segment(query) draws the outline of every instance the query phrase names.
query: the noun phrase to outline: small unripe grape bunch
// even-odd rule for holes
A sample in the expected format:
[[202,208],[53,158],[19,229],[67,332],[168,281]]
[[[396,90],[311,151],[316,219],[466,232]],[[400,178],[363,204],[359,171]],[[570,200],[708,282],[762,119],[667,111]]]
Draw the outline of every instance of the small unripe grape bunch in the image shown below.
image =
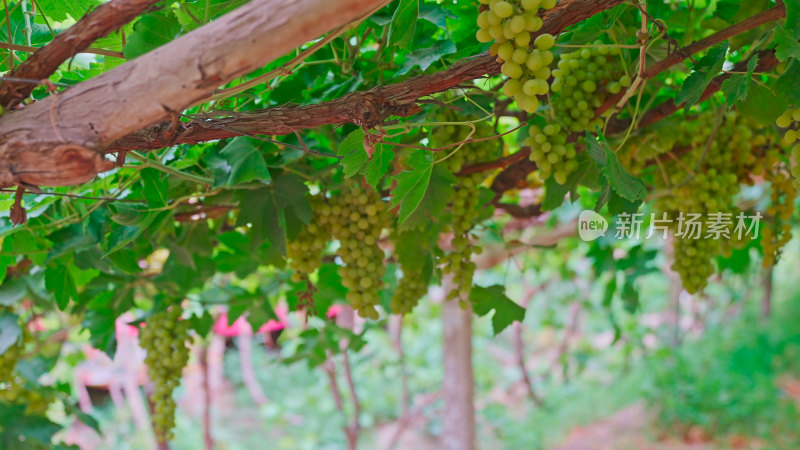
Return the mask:
[[794,212],[794,206],[797,195],[792,178],[777,166],[766,173],[765,179],[770,182],[772,186],[770,196],[771,202],[766,211],[769,220],[761,231],[762,239],[761,243],[764,255],[762,266],[766,268],[772,267],[777,261],[784,246],[792,239],[792,226],[790,220]]
[[390,303],[390,309],[395,314],[406,314],[412,311],[414,307],[418,304],[420,298],[426,294],[428,289],[428,284],[425,279],[423,267],[411,267],[404,265],[402,267],[403,277],[398,280],[397,286]]
[[183,368],[187,365],[189,358],[189,349],[187,343],[190,337],[189,332],[189,322],[180,320],[183,311],[179,305],[174,305],[167,310],[153,314],[146,321],[140,332],[140,344],[146,352],[145,362],[148,368],[148,375],[154,386],[151,398],[154,406],[152,413],[155,432],[159,441],[166,442],[172,439],[173,435],[172,430],[175,425],[175,414],[176,404],[172,395],[175,388],[180,384]]
[[287,255],[289,259],[289,266],[295,271],[292,275],[292,281],[299,282],[305,279],[311,274],[318,269],[321,264],[323,253],[332,236],[329,225],[331,214],[331,208],[321,196],[315,196],[310,200],[311,209],[313,214],[312,221],[304,227],[295,239],[287,243]]
[[791,149],[791,156],[792,162],[791,173],[793,181],[793,185],[796,192],[800,192],[800,142],[797,141],[800,139],[800,108],[788,110],[777,119],[777,125],[781,128],[786,128],[783,137],[783,143],[786,145],[793,145]]
[[485,43],[495,41],[490,48],[490,54],[498,57],[498,61],[502,63],[501,70],[502,74],[509,78],[504,84],[502,90],[505,95],[515,100],[519,108],[531,114],[539,108],[538,96],[547,94],[551,88],[548,83],[551,73],[549,67],[555,57],[550,50],[556,41],[551,34],[541,34],[534,39],[534,49],[530,48],[531,34],[540,30],[544,24],[538,13],[540,9],[552,9],[556,4],[556,0],[479,0],[481,4],[489,6],[482,8],[477,20],[479,28],[476,34],[478,41]]
[[575,143],[567,141],[568,133],[557,123],[550,123],[542,127],[532,125],[528,131],[529,135],[524,144],[531,148],[530,159],[536,163],[539,171],[539,178],[544,181],[553,176],[556,182],[562,185],[566,183],[569,175],[577,169],[576,150]]
[[339,270],[343,286],[348,289],[346,299],[361,317],[376,320],[379,315],[376,307],[380,302],[379,294],[385,269],[384,261],[385,256],[379,242],[383,229],[390,227],[391,219],[386,204],[375,190],[364,187],[353,181],[346,183],[341,193],[330,199],[330,219],[328,225],[332,234],[340,243],[337,253],[344,264]]

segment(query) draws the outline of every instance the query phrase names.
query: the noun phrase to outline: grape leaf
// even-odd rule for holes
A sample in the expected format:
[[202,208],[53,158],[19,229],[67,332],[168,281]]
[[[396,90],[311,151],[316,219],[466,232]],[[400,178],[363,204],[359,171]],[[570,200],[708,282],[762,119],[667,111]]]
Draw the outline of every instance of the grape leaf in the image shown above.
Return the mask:
[[732,76],[723,82],[721,88],[726,97],[726,101],[730,107],[736,102],[747,98],[753,73],[758,64],[758,55],[754,55],[747,63],[747,75],[737,74]]
[[785,29],[796,42],[800,37],[800,0],[784,0],[784,4],[786,12]]
[[45,272],[45,285],[48,291],[52,292],[55,298],[58,308],[63,311],[67,308],[70,299],[77,299],[77,289],[72,275],[68,267],[64,265],[49,265]]
[[594,137],[587,130],[585,139],[588,154],[601,170],[607,180],[616,193],[625,199],[631,202],[643,201],[647,193],[646,187],[643,181],[627,172],[619,160],[616,154],[612,151],[604,140],[599,140]]
[[274,192],[270,187],[256,190],[246,190],[241,194],[240,207],[240,212],[236,222],[237,226],[245,226],[250,225],[250,251],[256,251],[267,239],[280,255],[285,255],[286,248],[285,213],[283,209],[279,207]]
[[381,178],[387,173],[391,162],[394,158],[394,151],[386,145],[378,145],[366,166],[364,173],[365,179],[368,184],[373,187],[376,187]]
[[446,55],[455,53],[457,50],[454,43],[449,40],[439,40],[430,47],[416,50],[406,56],[406,59],[396,75],[399,76],[407,73],[417,66],[423,71],[427,70],[430,65],[437,61],[442,57]]
[[361,128],[351,132],[341,143],[337,149],[337,155],[344,156],[340,162],[343,168],[345,178],[349,178],[357,174],[369,161],[369,157],[364,148],[364,132]]
[[102,2],[98,0],[72,0],[68,1],[58,0],[37,0],[36,3],[41,9],[46,16],[56,21],[61,22],[65,21],[70,16],[76,21],[82,18],[90,9]]
[[237,137],[230,141],[225,147],[218,151],[214,150],[207,158],[214,177],[214,187],[226,186],[230,187],[254,181],[266,182],[270,180],[270,174],[263,156],[259,148],[247,137]]
[[457,179],[447,170],[441,166],[434,166],[428,186],[423,197],[415,211],[409,215],[402,227],[404,229],[424,229],[430,227],[432,221],[440,217],[445,211],[447,205],[453,194],[453,186]]
[[392,192],[392,208],[400,204],[398,223],[401,225],[416,211],[425,195],[433,172],[434,163],[432,154],[425,150],[420,149],[411,153],[408,158],[407,163],[411,170],[402,172],[395,176],[396,185]]
[[704,57],[695,65],[693,73],[685,80],[682,89],[676,97],[675,103],[679,105],[686,102],[686,109],[690,108],[700,100],[703,92],[715,76],[719,73],[723,66],[728,48],[727,42],[722,45],[712,47]]
[[149,206],[154,208],[166,206],[168,203],[168,198],[167,191],[169,182],[167,176],[158,170],[151,168],[145,168],[139,172],[141,178],[143,183],[143,194]]
[[0,355],[6,352],[7,349],[19,341],[22,335],[22,331],[18,323],[18,317],[15,315],[7,312],[0,315]]
[[513,321],[520,321],[524,320],[526,310],[510,299],[505,294],[505,287],[498,285],[487,287],[473,286],[470,293],[470,301],[476,314],[483,317],[493,310],[492,323],[494,335],[497,335],[510,325]]
[[389,35],[388,39],[389,45],[397,45],[401,47],[406,47],[410,43],[414,36],[417,18],[419,14],[419,0],[400,0],[400,1],[393,15],[391,24],[389,30]]
[[773,39],[776,45],[775,54],[777,59],[782,62],[790,58],[800,58],[800,43],[798,43],[797,38],[793,37],[791,32],[780,26],[779,26],[774,29],[774,37]]
[[181,25],[175,15],[170,12],[160,11],[141,16],[134,26],[133,33],[129,36],[126,44],[123,49],[123,53],[126,59],[130,60],[149,52],[162,45],[172,41],[179,36],[182,30]]
[[424,2],[419,6],[419,13],[418,17],[428,21],[440,28],[446,31],[447,27],[446,18],[458,18],[448,11],[439,4]]
[[15,279],[12,279],[0,284],[0,305],[7,306],[11,306],[23,298],[26,292],[26,285],[23,279],[19,278]]

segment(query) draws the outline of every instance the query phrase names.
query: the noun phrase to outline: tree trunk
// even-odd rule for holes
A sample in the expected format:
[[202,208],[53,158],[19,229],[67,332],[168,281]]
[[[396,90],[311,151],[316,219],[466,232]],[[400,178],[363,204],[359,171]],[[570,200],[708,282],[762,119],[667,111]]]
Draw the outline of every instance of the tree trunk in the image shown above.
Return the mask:
[[169,117],[174,113],[208,97],[215,88],[257,69],[331,29],[362,17],[384,4],[387,0],[255,0],[216,20],[117,68],[13,113],[7,113],[0,121],[0,188],[21,184],[55,186],[75,185],[88,181],[98,173],[112,167],[101,155],[103,148],[121,137]]
[[475,448],[474,381],[472,363],[472,309],[463,310],[457,301],[445,301],[443,305],[444,335],[444,378],[442,390],[444,398],[442,448],[448,450],[471,450]]

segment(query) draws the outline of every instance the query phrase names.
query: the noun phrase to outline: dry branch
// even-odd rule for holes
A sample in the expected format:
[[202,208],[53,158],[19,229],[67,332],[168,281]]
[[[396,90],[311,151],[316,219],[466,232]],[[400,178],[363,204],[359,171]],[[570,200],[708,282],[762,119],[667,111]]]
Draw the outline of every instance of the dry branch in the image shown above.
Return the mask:
[[56,186],[81,184],[89,180],[97,173],[111,168],[111,163],[102,158],[102,150],[115,140],[169,117],[171,111],[178,111],[211,94],[215,88],[259,68],[299,46],[336,27],[358,18],[384,4],[386,0],[254,0],[238,9],[151,52],[57,95],[0,118],[0,188],[21,184]]
[[[73,26],[55,36],[51,42],[38,50],[12,71],[11,76],[22,78],[37,79],[47,78],[57,70],[60,65],[71,57],[85,50],[98,39],[107,35],[117,30],[144,12],[160,0],[113,0],[99,6],[93,11],[82,18]],[[18,103],[29,95],[35,86],[27,83],[3,82],[0,86],[0,105],[8,107]]]
[[[108,147],[107,151],[120,151],[138,149],[156,149],[180,143],[194,144],[211,140],[234,137],[243,134],[283,135],[324,125],[339,125],[350,123],[370,127],[380,124],[390,116],[406,117],[420,112],[416,102],[423,97],[451,89],[463,83],[488,75],[494,75],[500,73],[500,65],[488,52],[457,62],[451,68],[434,74],[415,77],[402,82],[346,95],[336,100],[313,105],[299,106],[284,106],[238,114],[234,117],[216,119],[207,125],[195,122],[178,124],[176,129],[167,121],[136,132],[119,140]],[[624,0],[571,0],[562,2],[544,16],[544,24],[539,33],[557,34],[568,27],[622,3]],[[225,126],[230,129],[215,128],[214,124]]]

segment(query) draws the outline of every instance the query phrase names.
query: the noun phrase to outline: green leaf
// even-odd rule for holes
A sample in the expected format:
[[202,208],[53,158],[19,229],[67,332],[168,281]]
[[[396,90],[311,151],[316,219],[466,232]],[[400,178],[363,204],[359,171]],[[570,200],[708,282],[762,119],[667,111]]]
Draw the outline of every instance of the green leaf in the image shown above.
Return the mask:
[[630,201],[620,196],[616,190],[611,190],[608,200],[608,210],[610,215],[618,215],[623,213],[632,214],[637,212],[642,204],[643,200]]
[[245,226],[250,225],[250,251],[256,251],[267,239],[279,254],[285,255],[286,239],[285,229],[281,224],[286,222],[283,210],[279,208],[273,191],[270,187],[257,190],[248,190],[243,193],[240,202],[240,212],[236,222],[237,226]]
[[743,101],[737,104],[737,112],[754,120],[764,126],[770,126],[774,125],[775,121],[783,112],[787,110],[790,104],[786,96],[792,94],[786,93],[779,95],[772,89],[755,83],[751,86],[749,96]]
[[432,221],[438,221],[440,217],[444,214],[446,208],[453,195],[453,186],[457,181],[454,175],[442,166],[437,164],[433,169],[428,186],[423,197],[415,211],[409,215],[407,219],[402,225],[401,229],[425,229],[430,227]]
[[624,199],[632,202],[643,201],[647,192],[646,187],[643,181],[627,172],[619,160],[616,154],[612,151],[604,140],[602,142],[593,137],[587,130],[585,140],[589,155],[601,170],[604,175],[615,192]]
[[388,39],[389,45],[397,45],[401,47],[407,47],[411,42],[414,36],[417,18],[419,13],[419,0],[400,0],[399,4],[393,15],[391,24],[389,30],[389,35]]
[[154,207],[162,207],[168,205],[168,200],[167,191],[169,182],[167,176],[158,170],[151,168],[145,168],[139,172],[141,178],[143,182],[143,194],[149,206]]
[[419,206],[426,192],[433,172],[434,160],[432,154],[425,150],[419,149],[411,153],[408,158],[407,163],[411,170],[402,172],[394,177],[396,185],[392,192],[392,208],[400,204],[398,224],[402,225],[416,210]]
[[337,149],[337,155],[344,156],[340,162],[343,167],[345,178],[349,178],[356,174],[366,165],[369,160],[369,156],[364,149],[364,132],[361,128],[351,132],[341,143]]
[[418,18],[428,21],[440,28],[446,31],[447,27],[446,18],[457,18],[457,16],[453,15],[439,4],[433,3],[423,2],[420,6]]
[[[767,114],[770,118],[774,113],[775,117],[770,120],[768,125],[772,125],[774,121],[786,108],[781,108],[785,102],[788,105],[793,105],[800,102],[800,60],[793,60],[788,66],[786,71],[775,83],[773,87],[774,95],[771,96],[773,105],[771,105],[772,111],[767,111]],[[770,108],[769,103],[765,107]]]
[[470,295],[470,301],[472,304],[474,312],[480,316],[484,316],[493,310],[492,323],[494,335],[497,335],[510,325],[513,321],[520,321],[524,320],[526,310],[507,297],[503,286],[495,285],[488,287],[473,286]]
[[774,29],[774,37],[773,39],[776,45],[775,55],[778,60],[782,62],[790,58],[800,58],[800,44],[797,39],[798,38],[793,37],[792,33],[780,26],[779,26]]
[[455,44],[449,40],[442,40],[435,43],[430,47],[416,50],[406,56],[406,59],[397,74],[399,76],[407,73],[417,66],[423,71],[427,70],[429,66],[446,55],[455,53],[457,50]]
[[318,275],[317,290],[313,296],[315,308],[318,316],[325,317],[330,306],[337,301],[343,301],[348,291],[342,284],[342,280],[336,264],[322,264],[318,271]]
[[394,151],[389,146],[383,145],[376,146],[375,151],[366,166],[364,173],[365,179],[368,184],[373,187],[376,188],[380,180],[387,172],[391,162],[394,158]]
[[207,159],[211,167],[214,178],[214,187],[228,186],[229,187],[254,181],[267,182],[271,177],[266,163],[260,149],[247,137],[236,137],[218,152],[213,152]]
[[50,19],[60,22],[67,20],[68,16],[72,17],[76,21],[80,19],[92,8],[102,3],[100,0],[72,0],[68,1],[58,0],[37,0],[36,3]]
[[181,25],[175,15],[167,11],[160,11],[144,15],[134,24],[133,33],[129,36],[123,51],[125,58],[130,60],[142,55],[162,45],[172,41],[179,36],[182,30]]
[[593,178],[597,178],[596,171],[596,167],[585,153],[577,154],[578,168],[570,174],[565,184],[561,185],[556,182],[552,176],[547,180],[545,180],[545,197],[542,203],[542,211],[550,211],[562,205],[568,192],[572,201],[577,200],[577,195],[576,191],[579,184],[585,184],[591,186],[594,184]]
[[20,341],[22,334],[22,330],[18,323],[18,317],[12,313],[5,312],[0,315],[0,355],[4,354],[9,347]]
[[0,305],[5,306],[12,306],[14,305],[25,296],[26,290],[26,282],[21,278],[16,278],[0,284]]
[[800,0],[784,0],[784,4],[786,13],[785,29],[796,42],[800,37]]
[[188,31],[198,27],[222,15],[235,9],[248,2],[250,0],[184,0],[179,3],[179,7],[174,10],[177,17],[182,26]]
[[753,73],[758,64],[758,55],[754,55],[748,62],[746,75],[739,74],[731,76],[731,77],[723,82],[721,88],[726,98],[726,102],[731,106],[736,102],[747,98]]
[[295,175],[289,174],[281,174],[273,180],[271,188],[274,193],[278,207],[282,210],[290,211],[296,217],[305,224],[310,223],[312,218],[312,212],[310,204],[307,197],[308,189],[302,179]]
[[728,48],[727,42],[722,45],[713,47],[709,51],[697,64],[694,68],[694,72],[685,80],[682,89],[675,99],[675,103],[679,105],[686,102],[686,109],[690,108],[699,101],[703,92],[715,76],[719,73],[723,66]]
[[46,289],[54,294],[58,308],[63,311],[67,308],[70,299],[78,299],[77,290],[74,279],[68,267],[63,265],[52,265],[47,267],[45,274],[45,285]]
[[3,402],[0,406],[0,421],[3,425],[0,435],[0,448],[7,450],[53,449],[52,440],[54,435],[62,429],[62,427],[43,416],[25,413],[26,405],[13,405]]

